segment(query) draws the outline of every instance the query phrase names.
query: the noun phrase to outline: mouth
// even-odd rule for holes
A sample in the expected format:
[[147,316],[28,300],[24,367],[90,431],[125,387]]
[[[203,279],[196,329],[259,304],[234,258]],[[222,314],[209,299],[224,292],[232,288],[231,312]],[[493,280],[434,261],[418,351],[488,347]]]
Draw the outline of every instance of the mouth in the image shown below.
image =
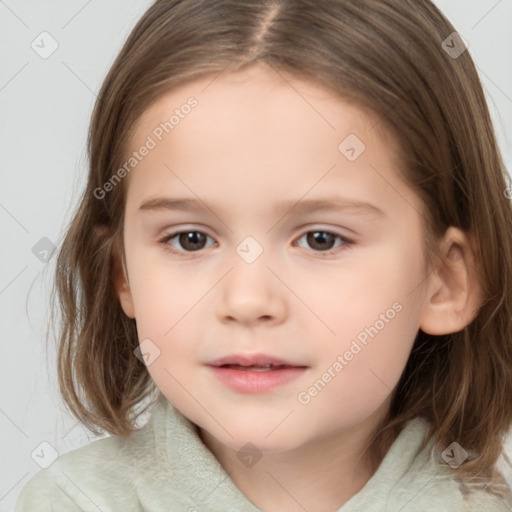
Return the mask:
[[225,364],[217,367],[220,368],[228,368],[233,370],[244,371],[249,371],[264,372],[280,370],[287,368],[298,368],[290,365],[276,365],[272,364],[260,365],[252,365],[246,366],[238,364]]
[[294,363],[283,359],[268,355],[262,354],[249,354],[251,355],[236,354],[217,359],[209,363],[210,366],[219,367],[236,367],[236,369],[262,369],[265,371],[280,369],[284,367],[306,367],[305,365]]
[[260,354],[255,355],[234,355],[215,360],[208,364],[217,378],[226,386],[235,391],[245,393],[261,393],[270,391],[279,386],[282,386],[297,378],[305,372],[308,366],[288,361],[271,356]]

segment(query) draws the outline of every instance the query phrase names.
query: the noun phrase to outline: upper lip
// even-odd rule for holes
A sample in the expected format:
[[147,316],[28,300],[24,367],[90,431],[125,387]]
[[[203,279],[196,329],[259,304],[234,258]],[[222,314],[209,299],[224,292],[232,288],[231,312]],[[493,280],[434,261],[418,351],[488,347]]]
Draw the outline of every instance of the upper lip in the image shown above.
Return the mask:
[[265,354],[235,354],[233,355],[229,355],[215,360],[208,363],[207,365],[219,367],[225,365],[230,365],[251,366],[255,365],[262,366],[267,365],[301,367],[306,366]]

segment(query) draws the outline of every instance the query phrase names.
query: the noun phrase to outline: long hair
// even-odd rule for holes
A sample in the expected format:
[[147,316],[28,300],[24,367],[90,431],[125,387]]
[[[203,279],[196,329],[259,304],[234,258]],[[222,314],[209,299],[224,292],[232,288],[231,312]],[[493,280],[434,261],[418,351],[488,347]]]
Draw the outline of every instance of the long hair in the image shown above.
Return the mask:
[[234,72],[261,61],[283,72],[311,79],[377,114],[382,126],[392,131],[399,142],[402,166],[398,170],[423,201],[427,211],[425,250],[429,261],[434,263],[436,243],[450,225],[464,230],[473,240],[479,280],[484,299],[476,318],[460,332],[435,337],[419,330],[409,359],[393,395],[388,415],[370,448],[380,457],[384,439],[418,415],[429,421],[429,435],[441,450],[455,441],[473,456],[453,471],[459,478],[496,477],[495,466],[512,422],[512,207],[507,192],[507,173],[498,148],[482,87],[469,52],[461,48],[453,26],[429,0],[157,0],[136,24],[103,82],[93,112],[88,139],[89,171],[87,185],[58,254],[56,284],[62,322],[59,338],[58,367],[60,390],[70,410],[95,433],[100,429],[126,438],[135,428],[138,407],[156,389],[145,367],[133,353],[139,344],[135,322],[123,313],[112,283],[118,257],[123,258],[122,231],[126,190],[122,181],[106,194],[97,194],[124,163],[131,131],[141,114],[166,92],[202,76],[219,74],[228,68]]

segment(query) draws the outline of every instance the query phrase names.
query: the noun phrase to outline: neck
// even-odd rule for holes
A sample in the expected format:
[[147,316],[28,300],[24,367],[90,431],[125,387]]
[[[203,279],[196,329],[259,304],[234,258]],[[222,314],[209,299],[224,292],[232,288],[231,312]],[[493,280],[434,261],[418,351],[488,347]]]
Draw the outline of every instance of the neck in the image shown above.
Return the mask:
[[[236,485],[252,503],[266,512],[302,512],[306,510],[314,510],[318,512],[332,512],[337,510],[364,487],[375,472],[382,459],[373,462],[368,448],[380,423],[373,418],[369,419],[348,429],[334,432],[285,452],[264,452],[262,457],[253,467],[246,467],[237,456],[237,451],[222,444],[205,430],[200,429],[200,434],[205,444],[215,456]],[[385,450],[386,452],[394,439],[389,439]]]

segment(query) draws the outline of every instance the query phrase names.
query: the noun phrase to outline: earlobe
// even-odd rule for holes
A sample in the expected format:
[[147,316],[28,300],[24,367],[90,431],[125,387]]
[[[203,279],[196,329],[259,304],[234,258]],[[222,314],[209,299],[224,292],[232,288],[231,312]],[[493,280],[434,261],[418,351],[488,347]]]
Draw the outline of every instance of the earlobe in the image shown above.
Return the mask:
[[121,287],[116,290],[122,308],[125,314],[130,318],[135,318],[135,313],[130,289],[128,284],[125,282]]
[[441,261],[429,277],[428,295],[426,296],[420,323],[421,330],[428,334],[440,335],[458,332],[471,323],[477,314],[481,303],[481,292],[474,254],[474,249],[468,236],[461,230],[454,227],[449,227],[440,245],[441,255]]

